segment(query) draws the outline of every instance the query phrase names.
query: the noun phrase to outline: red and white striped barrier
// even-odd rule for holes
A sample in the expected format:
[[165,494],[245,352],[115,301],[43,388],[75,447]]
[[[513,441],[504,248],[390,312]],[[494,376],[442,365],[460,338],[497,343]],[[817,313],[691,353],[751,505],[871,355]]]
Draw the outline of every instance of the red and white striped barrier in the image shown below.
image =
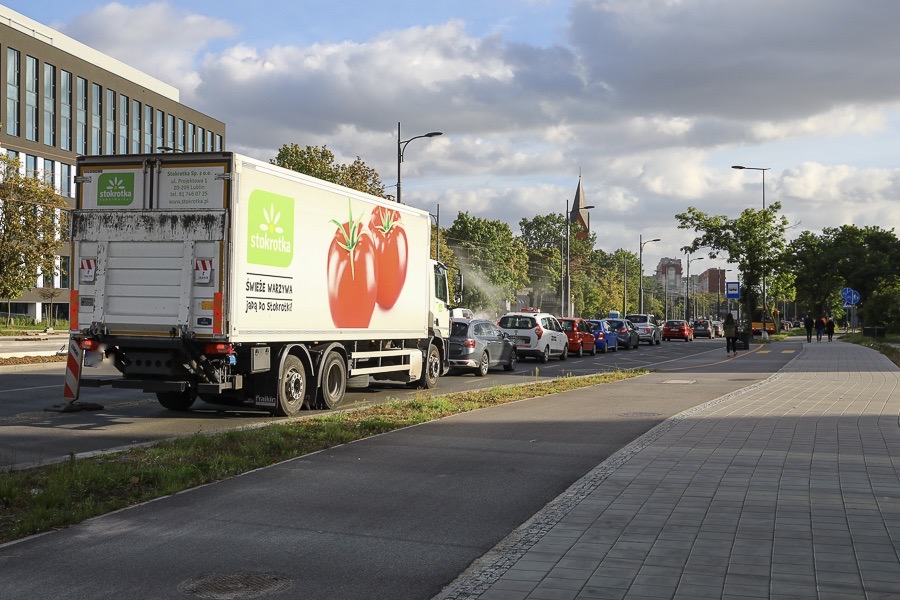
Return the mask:
[[65,379],[64,394],[64,400],[72,402],[78,399],[80,387],[80,379],[84,356],[84,351],[79,344],[77,339],[70,337]]

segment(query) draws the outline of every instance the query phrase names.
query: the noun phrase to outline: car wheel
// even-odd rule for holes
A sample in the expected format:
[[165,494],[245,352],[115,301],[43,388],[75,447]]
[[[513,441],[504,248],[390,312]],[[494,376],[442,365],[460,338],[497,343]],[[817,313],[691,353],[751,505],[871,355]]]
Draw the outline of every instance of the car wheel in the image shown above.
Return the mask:
[[576,354],[576,357],[581,358],[583,357],[583,345],[581,344],[579,344],[579,346],[578,350]]
[[483,377],[487,375],[489,370],[490,364],[488,353],[486,352],[487,351],[483,352],[478,366],[476,370],[476,376]]
[[563,361],[567,360],[568,356],[568,344],[566,344],[562,352],[559,357],[559,361]]
[[597,352],[595,343],[594,345],[593,343],[590,348],[589,353],[591,356],[595,356]]
[[550,357],[550,353],[549,344],[545,346],[543,351],[539,359],[540,363],[546,363],[548,362]]
[[606,342],[604,342],[603,349],[602,347],[601,351],[603,354],[607,354],[609,351],[608,343]]
[[504,366],[504,371],[514,371],[516,368],[518,359],[517,357],[517,353],[514,349],[510,355],[509,361]]
[[633,347],[635,350],[639,350],[640,346],[640,344],[639,339],[633,346]]

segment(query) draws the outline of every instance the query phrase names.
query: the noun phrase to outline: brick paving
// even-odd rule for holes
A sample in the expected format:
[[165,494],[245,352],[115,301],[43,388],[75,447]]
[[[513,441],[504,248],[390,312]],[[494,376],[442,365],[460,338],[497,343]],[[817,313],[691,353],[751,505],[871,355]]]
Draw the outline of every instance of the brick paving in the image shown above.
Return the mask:
[[472,599],[488,600],[675,599],[900,598],[900,370],[878,352],[848,343],[809,343],[784,370],[760,383],[684,412],[655,428],[601,464],[498,546],[437,597],[443,600]]

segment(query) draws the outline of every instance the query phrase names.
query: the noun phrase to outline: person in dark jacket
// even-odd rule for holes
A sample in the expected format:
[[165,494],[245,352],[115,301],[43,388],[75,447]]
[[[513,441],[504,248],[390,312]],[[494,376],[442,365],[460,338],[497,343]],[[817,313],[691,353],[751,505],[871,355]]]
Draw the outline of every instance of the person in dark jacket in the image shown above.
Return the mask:
[[816,336],[817,342],[822,342],[823,333],[825,329],[826,323],[824,317],[820,316],[820,317],[816,319],[815,324]]
[[827,335],[828,341],[831,342],[835,331],[835,323],[832,317],[829,317],[826,322],[826,327],[825,327]]
[[804,319],[803,323],[806,330],[807,340],[808,343],[811,343],[812,339],[812,331],[814,324],[813,319],[807,314]]
[[736,356],[737,327],[733,314],[729,313],[726,316],[723,326],[723,331],[726,342],[726,356],[732,353]]

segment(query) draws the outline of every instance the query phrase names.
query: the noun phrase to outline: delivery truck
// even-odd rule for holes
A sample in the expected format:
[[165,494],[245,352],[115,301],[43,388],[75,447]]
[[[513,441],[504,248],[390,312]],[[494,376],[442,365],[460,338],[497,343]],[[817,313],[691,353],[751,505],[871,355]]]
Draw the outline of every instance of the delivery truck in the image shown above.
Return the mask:
[[[76,208],[71,215],[72,262],[69,353],[64,400],[73,404],[85,387],[107,385],[153,393],[166,409],[188,410],[198,398],[211,403],[259,407],[279,416],[293,415],[303,408],[334,408],[341,403],[347,389],[387,380],[431,389],[448,369],[447,342],[451,322],[446,267],[430,259],[430,213],[229,152],[78,157],[76,176]],[[84,367],[111,362],[121,375],[114,377],[83,377]]]

